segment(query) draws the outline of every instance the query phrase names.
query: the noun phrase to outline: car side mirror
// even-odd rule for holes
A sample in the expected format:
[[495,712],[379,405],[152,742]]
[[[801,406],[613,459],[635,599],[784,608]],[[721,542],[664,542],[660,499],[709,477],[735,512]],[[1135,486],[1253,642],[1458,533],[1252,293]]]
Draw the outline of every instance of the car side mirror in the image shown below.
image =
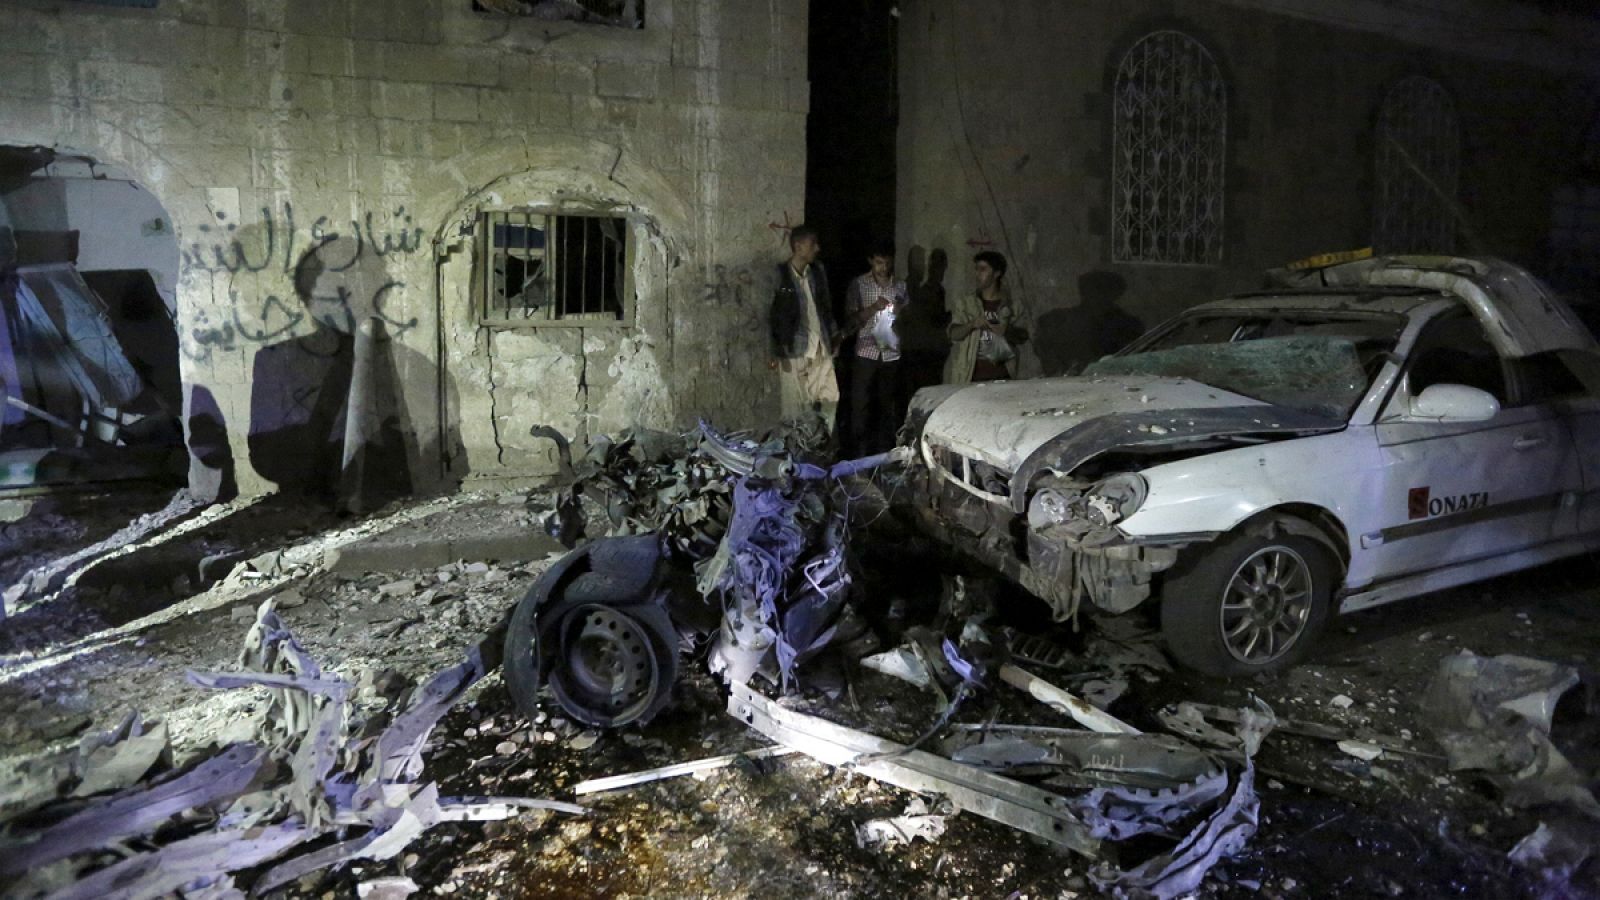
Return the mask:
[[1442,422],[1474,422],[1492,419],[1500,410],[1499,401],[1491,394],[1481,389],[1459,384],[1435,384],[1424,389],[1422,393],[1411,401],[1408,418],[1432,420]]

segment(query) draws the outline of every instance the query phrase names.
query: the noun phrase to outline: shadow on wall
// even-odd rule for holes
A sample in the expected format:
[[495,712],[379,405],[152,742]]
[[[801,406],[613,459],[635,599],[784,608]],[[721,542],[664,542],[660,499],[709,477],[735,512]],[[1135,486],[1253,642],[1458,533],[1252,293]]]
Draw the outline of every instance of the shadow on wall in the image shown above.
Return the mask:
[[1140,320],[1116,305],[1128,288],[1122,275],[1108,271],[1091,271],[1078,278],[1080,304],[1070,309],[1054,309],[1038,317],[1035,347],[1045,376],[1076,372],[1095,360],[1120,350],[1142,334],[1145,329]]
[[[465,475],[457,425],[447,425],[442,448],[437,422],[413,422],[405,397],[433,396],[438,379],[434,364],[396,339],[416,323],[398,323],[384,315],[384,304],[394,305],[405,285],[391,279],[381,258],[361,252],[358,238],[342,237],[316,246],[299,259],[293,273],[294,290],[315,330],[261,347],[254,356],[249,447],[251,464],[261,476],[275,483],[280,491],[318,497],[352,513],[374,508],[393,498],[440,486],[447,452],[453,464],[452,479]],[[449,410],[459,409],[453,384],[448,386]],[[434,404],[414,403],[419,408],[433,408]]]
[[238,493],[234,462],[228,440],[225,418],[211,391],[203,386],[196,386],[191,390],[187,423],[188,449],[192,459],[202,467],[205,474],[199,478],[191,477],[192,487],[199,495],[222,503],[235,497]]
[[901,322],[901,333],[903,356],[903,385],[907,399],[918,389],[940,383],[949,346],[947,328],[950,317],[947,309],[944,281],[948,268],[948,257],[945,250],[937,247],[929,251],[919,245],[912,245],[907,254],[906,277],[911,303]]

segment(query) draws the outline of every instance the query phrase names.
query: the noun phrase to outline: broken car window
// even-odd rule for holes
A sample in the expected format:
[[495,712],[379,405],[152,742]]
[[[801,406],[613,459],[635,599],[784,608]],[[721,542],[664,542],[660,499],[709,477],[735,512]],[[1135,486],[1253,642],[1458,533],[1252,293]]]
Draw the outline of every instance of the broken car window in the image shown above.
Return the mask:
[[1343,337],[1295,336],[1216,344],[1199,344],[1112,358],[1095,363],[1085,371],[1090,375],[1138,375],[1187,378],[1250,398],[1332,418],[1344,419],[1364,395],[1370,380],[1362,368],[1355,342]]
[[1332,418],[1345,419],[1364,395],[1373,378],[1392,352],[1405,321],[1403,317],[1379,314],[1343,315],[1320,311],[1269,310],[1256,312],[1210,313],[1182,317],[1157,334],[1135,346],[1138,351],[1102,360],[1086,368],[1086,375],[1139,375],[1187,378],[1258,400]]

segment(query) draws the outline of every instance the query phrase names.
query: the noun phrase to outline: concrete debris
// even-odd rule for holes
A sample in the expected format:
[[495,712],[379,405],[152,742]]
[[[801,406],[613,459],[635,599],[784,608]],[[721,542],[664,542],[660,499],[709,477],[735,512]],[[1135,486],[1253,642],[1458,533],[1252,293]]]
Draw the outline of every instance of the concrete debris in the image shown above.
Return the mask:
[[194,513],[210,501],[183,489],[176,492],[163,509],[142,515],[103,540],[30,571],[0,594],[0,620],[13,616],[47,600],[85,566],[114,554],[125,551],[147,537]]
[[[423,745],[440,717],[487,669],[476,647],[464,662],[433,676],[403,705],[390,702],[366,721],[354,721],[347,701],[354,688],[347,681],[325,672],[306,652],[267,601],[261,605],[239,658],[245,670],[235,673],[189,673],[193,682],[206,688],[267,687],[269,699],[255,728],[255,738],[200,757],[181,769],[151,778],[147,773],[166,753],[165,729],[143,728],[133,716],[111,733],[84,743],[85,766],[72,797],[132,780],[145,779],[87,807],[70,798],[62,785],[62,806],[77,809],[45,829],[19,829],[0,844],[0,875],[13,880],[11,897],[41,896],[56,886],[50,864],[69,859],[76,873],[70,886],[50,894],[53,898],[155,897],[182,890],[186,896],[237,896],[230,875],[274,861],[297,847],[335,831],[363,830],[362,835],[277,863],[251,885],[258,894],[317,870],[355,858],[390,859],[438,821],[495,820],[519,815],[530,808],[582,814],[578,805],[525,798],[440,798],[436,784],[420,782]],[[138,839],[138,846],[153,848],[130,853],[110,866],[94,852]]]
[[357,895],[360,900],[403,900],[419,890],[418,886],[411,878],[403,876],[390,876],[360,882],[357,886]]
[[1600,805],[1590,787],[1594,775],[1580,772],[1550,740],[1554,710],[1560,697],[1581,681],[1575,668],[1511,654],[1487,658],[1463,651],[1443,658],[1423,701],[1427,720],[1446,753],[1451,771],[1482,771],[1504,792],[1507,803],[1518,807],[1561,803],[1600,820]]
[[1341,740],[1336,743],[1339,750],[1359,760],[1368,761],[1376,760],[1382,756],[1384,751],[1381,747],[1361,741],[1353,740]]
[[857,826],[856,835],[857,846],[864,849],[883,850],[920,840],[931,842],[937,841],[945,833],[948,814],[931,814],[927,803],[922,797],[912,797],[903,815],[887,818],[870,820]]

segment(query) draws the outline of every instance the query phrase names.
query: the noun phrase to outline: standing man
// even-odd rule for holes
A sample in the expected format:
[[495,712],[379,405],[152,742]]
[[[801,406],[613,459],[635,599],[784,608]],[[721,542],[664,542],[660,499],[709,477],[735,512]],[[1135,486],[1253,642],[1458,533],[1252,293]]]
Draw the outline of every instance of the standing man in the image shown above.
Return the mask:
[[783,420],[801,420],[813,413],[821,415],[831,433],[840,396],[831,357],[835,344],[831,297],[824,267],[816,260],[821,248],[814,228],[803,224],[795,226],[790,234],[791,257],[778,265],[778,279],[770,316],[772,368],[779,371]]
[[994,251],[983,251],[974,256],[976,288],[974,293],[954,295],[949,305],[951,320],[947,330],[952,345],[945,369],[944,382],[954,384],[1015,378],[1017,370],[1017,345],[1027,340],[1028,333],[1020,324],[1024,318],[1003,287],[1008,263],[1003,255]]
[[856,343],[852,366],[850,435],[844,446],[845,456],[857,457],[885,451],[892,447],[899,422],[897,412],[900,380],[901,354],[897,319],[910,302],[906,284],[894,277],[894,250],[892,244],[879,242],[868,257],[869,270],[852,281],[847,292],[845,336],[856,335]]

